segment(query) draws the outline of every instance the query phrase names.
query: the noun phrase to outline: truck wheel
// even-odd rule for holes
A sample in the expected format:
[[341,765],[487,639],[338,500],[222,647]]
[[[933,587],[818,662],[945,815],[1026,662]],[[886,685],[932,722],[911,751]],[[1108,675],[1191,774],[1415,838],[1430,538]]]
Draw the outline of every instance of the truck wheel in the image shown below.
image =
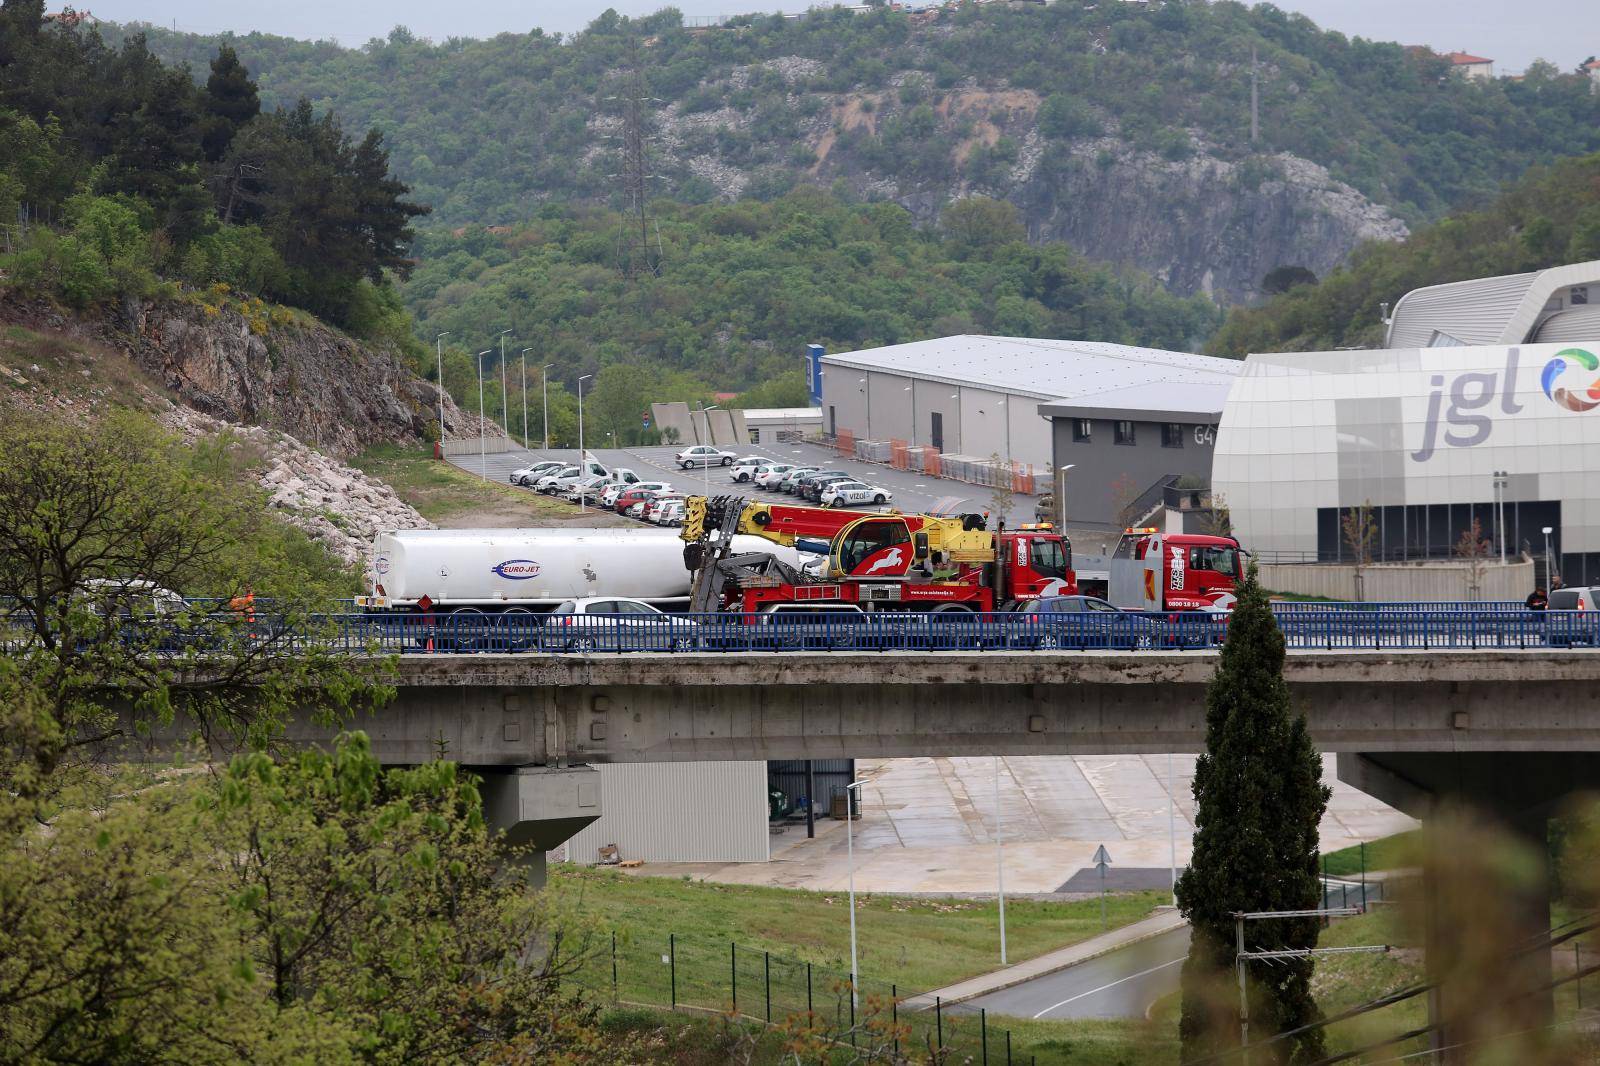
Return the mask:
[[534,613],[524,608],[515,607],[507,609],[501,616],[499,622],[504,651],[520,652],[528,650],[538,642],[539,622]]
[[492,642],[489,630],[489,618],[478,608],[464,607],[451,612],[448,632],[452,635],[448,642],[456,651],[467,652],[480,652],[486,650]]

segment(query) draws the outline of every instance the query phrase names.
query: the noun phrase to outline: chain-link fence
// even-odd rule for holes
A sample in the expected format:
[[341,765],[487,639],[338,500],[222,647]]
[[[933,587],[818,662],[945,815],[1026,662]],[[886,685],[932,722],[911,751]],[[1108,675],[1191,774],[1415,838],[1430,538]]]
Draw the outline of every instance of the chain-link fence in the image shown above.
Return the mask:
[[868,979],[860,981],[853,994],[848,973],[728,941],[709,941],[669,934],[659,942],[612,934],[575,977],[578,983],[598,996],[619,1003],[732,1015],[766,1024],[788,1026],[832,1043],[870,1047],[880,1056],[887,1050],[908,1061],[979,1066],[1022,1066],[1032,1060],[1014,1052],[1009,1031],[991,1024],[983,1009],[946,1004],[939,997]]

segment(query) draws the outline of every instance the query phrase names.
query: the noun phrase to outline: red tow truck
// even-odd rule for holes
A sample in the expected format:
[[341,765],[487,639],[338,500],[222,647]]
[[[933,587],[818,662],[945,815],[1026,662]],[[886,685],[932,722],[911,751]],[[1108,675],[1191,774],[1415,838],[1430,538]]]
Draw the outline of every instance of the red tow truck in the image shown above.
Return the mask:
[[1243,552],[1236,538],[1195,534],[1166,533],[1152,527],[1126,529],[1111,559],[1109,579],[1109,599],[1116,607],[1147,612],[1230,611],[1235,601],[1235,587],[1243,572]]
[[[740,610],[750,614],[774,603],[855,604],[866,610],[990,613],[1017,601],[1077,593],[1069,543],[1047,525],[989,531],[983,515],[943,516],[841,510],[750,501],[737,497],[689,498],[681,537],[688,543],[684,559],[696,576],[690,604],[696,611]],[[813,578],[764,555],[730,555],[729,544],[735,534],[756,535],[786,546],[809,540],[827,543],[827,574]]]

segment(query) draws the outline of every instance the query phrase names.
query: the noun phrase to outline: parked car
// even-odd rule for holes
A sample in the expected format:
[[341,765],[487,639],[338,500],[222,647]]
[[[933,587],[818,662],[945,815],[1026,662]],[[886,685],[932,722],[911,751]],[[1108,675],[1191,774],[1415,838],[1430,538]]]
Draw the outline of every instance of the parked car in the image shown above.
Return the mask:
[[617,497],[613,505],[617,513],[627,515],[633,513],[634,509],[644,504],[657,493],[673,491],[671,486],[664,482],[648,482],[626,488]]
[[852,476],[846,473],[824,473],[811,476],[802,487],[802,494],[804,498],[812,502],[819,503],[822,491],[829,485],[839,482],[853,480]]
[[744,615],[746,626],[728,625],[718,634],[720,644],[727,648],[782,649],[838,649],[854,647],[860,643],[868,620],[867,614],[856,604],[830,603],[783,603],[766,605],[753,615]]
[[550,492],[557,481],[564,479],[576,479],[581,473],[579,467],[572,465],[566,465],[537,476],[532,481],[532,487],[537,491],[544,493]]
[[711,446],[696,445],[677,453],[675,460],[682,469],[687,470],[697,466],[730,466],[736,458],[734,453],[721,450]]
[[882,505],[892,500],[892,494],[884,489],[856,481],[846,480],[827,485],[820,494],[819,501],[823,507],[840,507],[867,504]]
[[667,491],[672,488],[668,483],[660,481],[639,481],[628,485],[615,484],[603,494],[600,501],[601,505],[623,513],[636,499],[631,499],[626,506],[623,501],[643,491]]
[[1124,611],[1098,597],[1082,595],[1047,596],[1020,603],[999,621],[1007,646],[1045,649],[1068,648],[1130,648],[1151,646],[1158,639],[1157,622],[1138,613]]
[[1600,603],[1600,587],[1576,586],[1556,589],[1548,594],[1547,617],[1549,628],[1549,641],[1552,645],[1567,646],[1578,644],[1594,645],[1600,642]]
[[752,480],[756,471],[770,461],[764,457],[758,456],[746,456],[738,459],[733,462],[730,474],[735,482],[747,482]]
[[538,491],[546,493],[558,493],[572,486],[582,479],[595,476],[604,477],[609,476],[610,472],[603,464],[591,460],[581,466],[574,464],[563,466],[560,470],[551,472],[541,476],[534,482],[534,488]]
[[617,483],[609,477],[590,476],[574,484],[561,493],[562,497],[572,502],[577,502],[581,499],[587,502],[597,502],[602,494]]
[[684,518],[686,501],[680,498],[666,500],[656,512],[655,519],[656,524],[664,526],[682,526]]
[[789,472],[795,469],[794,464],[770,463],[758,469],[752,477],[752,481],[758,489],[767,490],[772,490],[776,489]]
[[805,477],[818,472],[817,468],[805,467],[801,466],[789,471],[778,483],[776,487],[781,491],[787,494],[796,494],[801,480]]
[[644,601],[620,597],[591,597],[565,601],[554,608],[544,626],[544,646],[553,650],[594,651],[658,650],[689,651],[701,646],[700,624],[692,619],[667,615]]
[[648,521],[659,524],[658,520],[661,510],[667,503],[687,499],[684,493],[658,493],[649,503],[646,508],[643,517]]
[[559,470],[567,465],[564,461],[550,460],[535,463],[512,471],[508,477],[510,483],[521,486],[528,486],[539,477]]
[[1039,497],[1035,505],[1035,523],[1054,523],[1055,517],[1054,497],[1053,493],[1046,493]]

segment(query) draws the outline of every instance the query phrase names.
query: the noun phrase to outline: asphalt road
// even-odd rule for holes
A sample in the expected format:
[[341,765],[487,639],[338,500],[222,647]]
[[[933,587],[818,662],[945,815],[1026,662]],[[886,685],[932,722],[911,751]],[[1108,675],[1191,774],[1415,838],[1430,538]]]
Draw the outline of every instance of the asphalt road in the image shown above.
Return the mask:
[[[832,450],[809,444],[750,445],[738,455],[759,455],[779,462],[800,463],[848,472],[867,484],[884,488],[893,494],[892,507],[911,513],[981,511],[991,508],[993,493],[990,489],[840,457]],[[627,467],[644,480],[665,480],[683,492],[737,493],[752,498],[794,499],[780,493],[773,494],[733,482],[726,468],[682,470],[672,460],[681,447],[660,446],[625,449],[600,448],[591,445],[588,450],[608,468]],[[476,456],[456,456],[451,460],[465,470],[504,482],[510,471],[545,458],[576,461],[577,449],[552,449],[549,454],[537,449]],[[1010,525],[1034,521],[1034,497],[1007,493],[1010,499],[1006,524]]]
[[965,1006],[986,1008],[990,1013],[1051,1020],[1142,1017],[1154,1002],[1178,988],[1182,965],[1189,947],[1189,928],[1184,926],[1063,970],[970,1001]]

